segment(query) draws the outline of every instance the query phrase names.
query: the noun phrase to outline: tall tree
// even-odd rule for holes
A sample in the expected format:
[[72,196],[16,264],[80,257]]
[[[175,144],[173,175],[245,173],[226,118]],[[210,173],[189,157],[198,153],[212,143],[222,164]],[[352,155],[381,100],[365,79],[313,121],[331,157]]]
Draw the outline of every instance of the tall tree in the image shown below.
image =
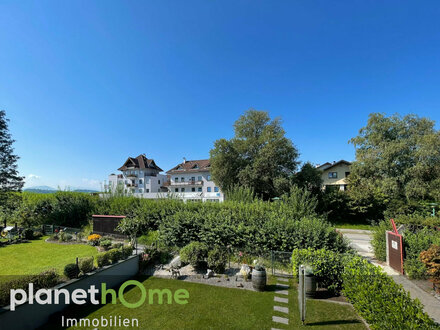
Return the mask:
[[415,115],[400,116],[396,114],[389,117],[379,113],[374,113],[369,116],[367,125],[360,129],[358,136],[349,140],[356,147],[356,160],[352,165],[349,180],[351,197],[361,206],[367,208],[376,208],[381,204],[387,206],[398,205],[398,207],[406,207],[411,204],[416,205],[422,200],[440,200],[440,132],[434,129],[434,121],[427,118],[420,118]]
[[19,176],[17,168],[17,162],[19,157],[13,153],[13,143],[16,142],[12,138],[8,128],[8,119],[6,118],[6,114],[4,110],[1,110],[0,113],[0,194],[10,192],[16,192],[21,191],[24,183],[23,177]]
[[301,187],[306,189],[316,195],[321,193],[322,189],[322,171],[315,167],[309,162],[307,162],[302,165],[300,170],[295,175],[294,179],[294,183]]
[[229,140],[223,139],[215,141],[214,146],[210,153],[213,180],[225,191],[232,188],[237,184],[253,189],[257,195],[267,199],[281,194],[290,181],[297,167],[298,152],[290,139],[286,138],[279,118],[271,120],[267,112],[250,109],[234,123],[235,137]]

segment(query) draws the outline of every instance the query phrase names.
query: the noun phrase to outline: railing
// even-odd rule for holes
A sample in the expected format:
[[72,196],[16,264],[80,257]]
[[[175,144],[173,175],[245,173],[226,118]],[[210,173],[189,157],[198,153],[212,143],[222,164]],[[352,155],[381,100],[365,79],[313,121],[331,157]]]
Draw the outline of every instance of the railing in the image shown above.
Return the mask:
[[126,186],[129,187],[138,187],[138,184],[130,183],[126,183]]
[[192,180],[188,181],[180,182],[172,181],[167,185],[176,186],[180,186],[197,185],[203,185],[203,181],[199,181]]

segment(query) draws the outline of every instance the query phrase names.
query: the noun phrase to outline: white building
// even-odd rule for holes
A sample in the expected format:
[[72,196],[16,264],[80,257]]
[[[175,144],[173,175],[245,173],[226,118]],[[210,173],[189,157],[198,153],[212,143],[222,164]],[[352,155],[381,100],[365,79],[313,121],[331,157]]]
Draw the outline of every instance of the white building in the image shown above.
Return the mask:
[[129,157],[125,162],[118,170],[122,172],[122,174],[113,174],[109,175],[109,183],[105,186],[105,190],[114,192],[118,186],[123,188],[124,193],[136,195],[140,194],[161,193],[167,192],[167,190],[164,186],[164,184],[167,179],[166,175],[160,174],[163,170],[155,164],[154,159],[149,159],[143,154],[135,158]]
[[219,188],[214,182],[211,177],[211,168],[209,159],[199,160],[186,160],[184,157],[184,162],[167,171],[168,177],[166,184],[170,193],[184,200],[196,200],[218,202],[224,201],[224,195]]
[[109,183],[104,187],[106,191],[116,192],[118,186],[121,192],[132,195],[137,197],[155,199],[170,196],[181,199],[185,201],[191,200],[220,202],[224,201],[224,195],[211,178],[209,159],[185,161],[166,172],[168,175],[160,174],[163,170],[157,166],[153,159],[149,159],[144,155],[140,155],[135,158],[129,157],[123,165],[118,170],[123,174],[113,174],[109,175]]

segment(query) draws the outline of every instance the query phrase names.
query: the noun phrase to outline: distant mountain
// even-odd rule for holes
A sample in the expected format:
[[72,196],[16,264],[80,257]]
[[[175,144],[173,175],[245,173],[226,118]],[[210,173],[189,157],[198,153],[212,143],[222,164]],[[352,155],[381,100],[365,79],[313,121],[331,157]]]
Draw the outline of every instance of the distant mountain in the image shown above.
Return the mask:
[[[40,193],[54,193],[60,190],[53,188],[49,186],[33,186],[35,187],[31,187],[23,189],[23,191],[29,192]],[[79,192],[86,193],[95,193],[100,191],[83,188],[71,188],[67,191]]]

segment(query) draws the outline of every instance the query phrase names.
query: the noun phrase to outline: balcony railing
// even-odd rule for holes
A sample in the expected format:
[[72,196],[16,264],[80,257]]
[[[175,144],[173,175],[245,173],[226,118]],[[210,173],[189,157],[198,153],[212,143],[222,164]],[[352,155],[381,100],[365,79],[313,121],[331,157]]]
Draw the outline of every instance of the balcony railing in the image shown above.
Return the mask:
[[137,174],[129,173],[131,174],[126,174],[126,177],[137,177]]
[[138,187],[138,184],[130,183],[126,183],[126,186],[129,187]]
[[189,180],[191,181],[183,181],[185,182],[179,181],[180,182],[175,181],[167,182],[167,185],[170,186],[189,186],[193,185],[196,186],[203,185],[203,181]]

